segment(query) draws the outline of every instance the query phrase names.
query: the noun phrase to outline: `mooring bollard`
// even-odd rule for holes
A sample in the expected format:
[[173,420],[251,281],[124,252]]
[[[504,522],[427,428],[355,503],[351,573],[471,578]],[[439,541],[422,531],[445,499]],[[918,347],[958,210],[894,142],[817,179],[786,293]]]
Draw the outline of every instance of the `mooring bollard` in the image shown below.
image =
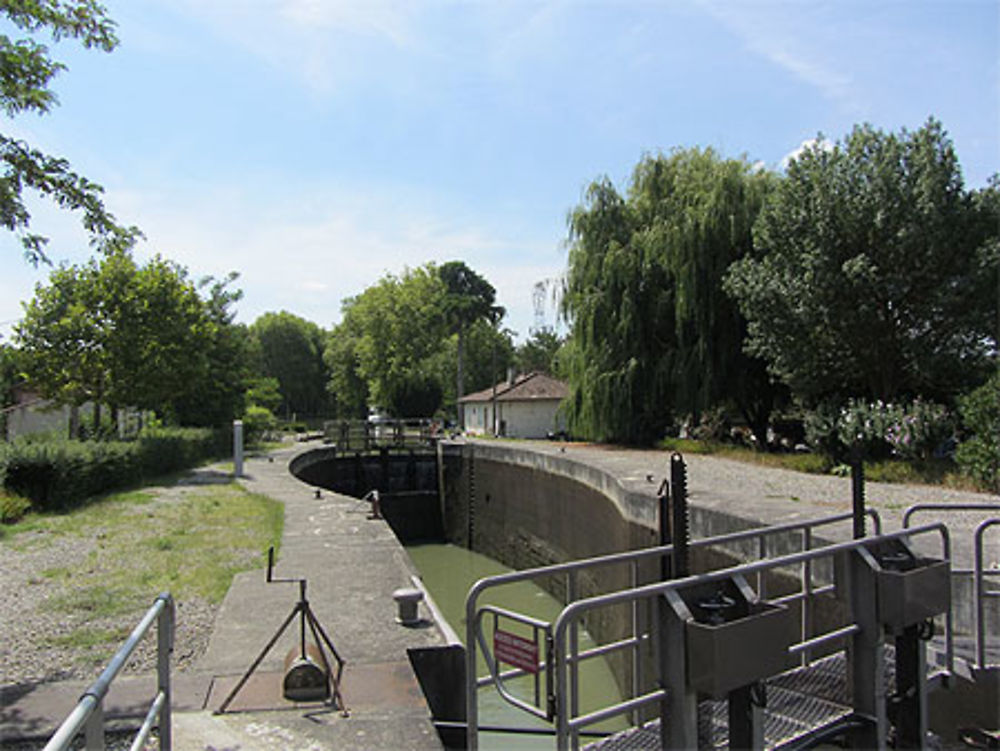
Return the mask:
[[423,592],[415,588],[402,588],[393,591],[393,597],[397,604],[398,610],[397,622],[405,626],[411,626],[420,622],[418,615],[418,604],[423,598]]

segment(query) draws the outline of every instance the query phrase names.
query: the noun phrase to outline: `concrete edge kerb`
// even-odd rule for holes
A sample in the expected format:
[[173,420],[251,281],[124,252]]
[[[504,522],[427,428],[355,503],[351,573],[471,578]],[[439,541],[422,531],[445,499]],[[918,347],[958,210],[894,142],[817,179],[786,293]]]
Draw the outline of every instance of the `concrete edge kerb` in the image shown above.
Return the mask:
[[[601,493],[617,507],[623,519],[655,529],[658,523],[657,517],[658,511],[655,492],[644,493],[631,490],[625,487],[621,480],[606,471],[566,455],[557,456],[536,451],[529,447],[524,448],[508,445],[501,445],[485,442],[468,443],[480,458],[510,463],[565,477],[581,483]],[[460,442],[447,445],[461,446]]]

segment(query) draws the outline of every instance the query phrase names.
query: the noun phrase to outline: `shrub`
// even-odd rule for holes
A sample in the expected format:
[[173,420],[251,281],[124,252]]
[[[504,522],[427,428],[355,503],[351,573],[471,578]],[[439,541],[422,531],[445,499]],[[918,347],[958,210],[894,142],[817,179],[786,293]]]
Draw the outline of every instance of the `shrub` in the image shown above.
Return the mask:
[[193,466],[210,457],[222,455],[227,451],[225,433],[207,428],[174,428],[155,427],[144,429],[136,442],[140,458],[142,477],[151,477]]
[[10,494],[0,487],[0,523],[9,524],[19,521],[29,510],[31,505],[29,500],[18,495]]
[[997,372],[982,386],[960,399],[959,404],[963,425],[969,432],[968,438],[958,446],[955,458],[962,471],[984,487],[994,492],[1000,492],[1000,372]]
[[813,450],[826,457],[833,463],[838,463],[847,459],[847,450],[841,442],[838,435],[838,426],[839,408],[831,404],[824,404],[805,414],[804,421],[805,441]]
[[934,456],[936,449],[954,435],[955,419],[944,406],[918,399],[907,405],[894,405],[878,401],[871,403],[860,400],[852,400],[838,410],[825,406],[807,415],[805,423],[808,442],[835,462],[842,462],[852,458],[854,446],[860,446],[865,459],[883,459],[893,455],[909,461],[928,461]]
[[65,439],[42,441],[17,440],[0,447],[0,481],[8,492],[27,498],[40,510],[67,507],[104,492],[139,483],[146,479],[188,467],[225,451],[224,434],[205,429],[187,428],[155,428],[143,432],[136,441],[73,441]]
[[938,449],[955,435],[955,418],[944,406],[918,399],[904,408],[896,408],[890,412],[890,421],[885,436],[887,442],[898,456],[911,461],[915,460],[930,461]]
[[243,418],[244,432],[244,439],[247,444],[256,443],[264,439],[267,434],[275,430],[277,426],[276,418],[269,409],[256,405],[251,405],[247,409]]

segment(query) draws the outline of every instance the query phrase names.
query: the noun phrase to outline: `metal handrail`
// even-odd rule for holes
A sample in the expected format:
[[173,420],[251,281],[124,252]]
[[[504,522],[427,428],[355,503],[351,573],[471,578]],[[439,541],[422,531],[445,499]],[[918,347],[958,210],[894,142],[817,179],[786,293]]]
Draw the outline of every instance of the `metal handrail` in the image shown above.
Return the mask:
[[[473,751],[478,747],[478,714],[477,689],[494,682],[491,675],[480,679],[476,678],[476,644],[482,644],[477,626],[478,598],[486,589],[547,576],[566,574],[572,576],[582,570],[619,564],[635,564],[642,560],[673,555],[673,545],[663,545],[522,570],[483,578],[473,585],[466,598],[466,701],[468,724],[467,747]],[[756,538],[763,542],[770,535],[802,531],[804,549],[810,551],[815,528],[853,519],[853,514],[848,512],[809,520],[790,522],[779,525],[759,527],[693,541],[687,546],[692,549],[728,544]],[[811,559],[803,562],[805,587],[798,599],[803,599],[827,590],[812,588]],[[875,534],[882,534],[881,518],[875,509],[867,509],[865,513],[872,518]],[[573,655],[572,664],[605,652],[597,648]],[[632,638],[616,643],[616,648],[637,648],[642,639],[633,634]],[[766,545],[760,544],[760,556],[765,557]],[[575,592],[570,591],[569,602],[575,601]],[[808,620],[803,620],[801,629],[808,629]],[[808,658],[807,650],[803,650],[803,660]]]
[[[983,564],[982,536],[987,528],[1000,523],[1000,519],[989,518],[979,524],[973,533],[974,549],[974,563],[972,568],[952,566],[951,571],[952,575],[971,575],[973,583],[973,607],[975,614],[974,646],[976,663],[981,668],[986,666],[985,603],[986,597],[1000,597],[1000,591],[985,589],[984,577],[1000,575],[1000,571],[986,571]],[[1000,503],[920,503],[907,508],[903,516],[902,523],[903,529],[908,528],[911,519],[916,513],[924,511],[966,512],[973,511],[1000,512]]]
[[[951,503],[930,502],[915,504],[907,508],[902,519],[902,526],[904,529],[909,527],[909,523],[912,516],[919,512],[926,511],[947,511],[951,512],[974,511],[990,511],[995,512],[1000,511],[1000,503]],[[967,570],[962,573],[971,573],[971,570]]]
[[323,428],[325,441],[336,443],[339,451],[370,451],[380,449],[390,449],[419,448],[433,445],[438,438],[443,436],[443,430],[435,431],[433,421],[429,419],[414,418],[385,420],[375,423],[365,420],[338,420],[324,421]]
[[[791,566],[808,560],[860,549],[871,543],[871,538],[862,538],[817,549],[731,567],[697,575],[655,583],[579,600],[566,606],[553,624],[554,640],[553,657],[557,700],[556,711],[557,748],[566,749],[570,736],[589,724],[634,710],[640,706],[664,700],[667,692],[662,688],[580,717],[568,717],[565,698],[567,691],[566,667],[567,633],[571,624],[579,620],[585,612],[603,607],[618,605],[665,596],[669,592],[693,585],[702,585],[727,579],[735,575],[748,575],[776,568]],[[944,558],[950,559],[950,539],[947,527],[940,522],[882,535],[879,540],[891,540],[936,531],[941,535]],[[950,617],[946,626],[947,670],[953,671],[953,650]],[[854,632],[853,623],[822,636],[827,641],[836,638],[845,638]],[[800,651],[812,646],[807,640],[791,646],[791,650]]]
[[[518,670],[516,675],[499,671],[499,662],[491,656],[483,639],[480,623],[484,616],[491,613],[494,617],[494,628],[496,632],[498,619],[502,617],[530,627],[533,632],[536,646],[539,632],[544,634],[543,646],[547,649],[551,642],[551,623],[502,608],[488,605],[481,609],[477,614],[476,632],[479,646],[482,650],[492,680],[502,698],[512,705],[542,719],[548,719],[548,708],[539,707],[541,695],[539,675],[549,660],[540,661],[534,673],[534,705],[526,702],[508,691],[504,685],[504,680],[525,674],[524,670]],[[546,698],[551,690],[551,686],[546,684]],[[550,674],[546,670],[546,678]]]
[[170,656],[173,646],[175,611],[173,598],[168,592],[159,596],[95,682],[84,692],[76,706],[50,739],[42,751],[66,751],[81,730],[85,732],[87,751],[104,750],[104,712],[103,703],[112,683],[155,621],[157,625],[158,648],[157,671],[157,693],[131,746],[132,751],[142,749],[155,723],[159,727],[159,751],[172,751],[171,718]]
[[974,534],[974,588],[976,608],[976,656],[977,666],[983,670],[986,666],[985,601],[986,597],[1000,597],[1000,590],[986,590],[984,578],[987,574],[992,575],[1000,574],[1000,571],[985,571],[983,556],[983,537],[987,529],[992,526],[1000,526],[1000,518],[991,518],[980,523],[977,527]]

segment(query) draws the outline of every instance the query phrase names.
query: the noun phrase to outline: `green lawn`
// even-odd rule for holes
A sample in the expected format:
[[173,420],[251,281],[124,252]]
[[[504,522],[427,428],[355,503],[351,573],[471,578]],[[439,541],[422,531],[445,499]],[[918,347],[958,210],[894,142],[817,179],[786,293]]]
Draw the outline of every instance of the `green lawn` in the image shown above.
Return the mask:
[[54,586],[54,593],[42,606],[54,612],[86,616],[71,633],[57,636],[51,644],[111,655],[129,630],[116,621],[131,622],[131,616],[142,613],[157,594],[168,590],[179,602],[192,597],[219,604],[237,572],[264,567],[269,546],[279,547],[283,524],[283,505],[269,498],[249,492],[233,481],[211,484],[152,487],[109,495],[64,513],[30,513],[17,523],[3,526],[0,554],[26,552],[38,546],[54,546],[79,551],[71,538],[84,538],[93,542],[86,554],[68,555],[58,565],[35,572],[36,581]]

